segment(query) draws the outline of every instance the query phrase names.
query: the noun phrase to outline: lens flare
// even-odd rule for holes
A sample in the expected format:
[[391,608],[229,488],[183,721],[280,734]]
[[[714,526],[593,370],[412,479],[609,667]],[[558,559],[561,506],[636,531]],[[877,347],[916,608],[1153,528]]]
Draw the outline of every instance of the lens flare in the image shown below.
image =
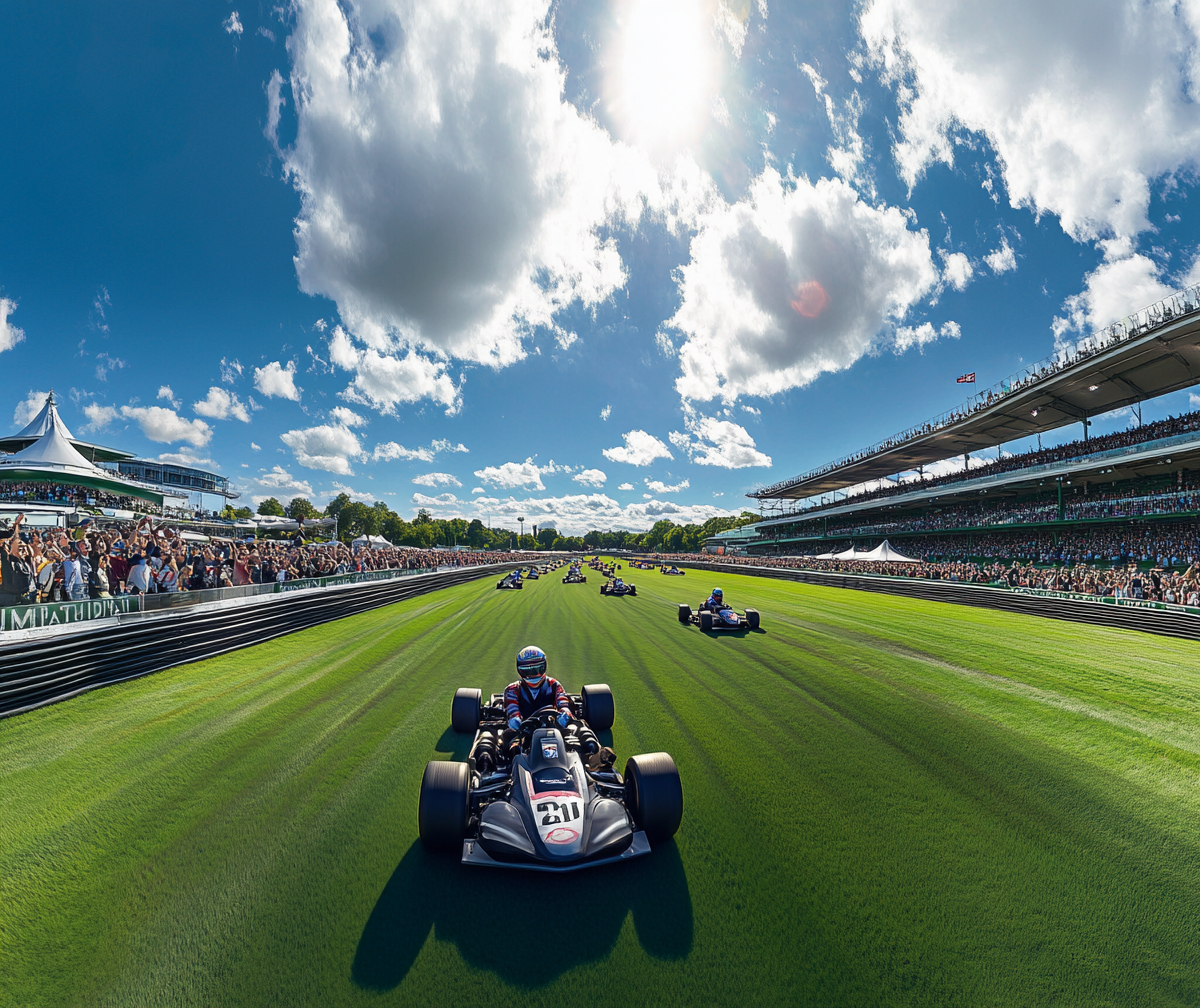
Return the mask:
[[802,316],[808,318],[818,318],[829,304],[829,296],[818,281],[813,280],[803,283],[796,288],[795,296],[790,302],[792,309]]

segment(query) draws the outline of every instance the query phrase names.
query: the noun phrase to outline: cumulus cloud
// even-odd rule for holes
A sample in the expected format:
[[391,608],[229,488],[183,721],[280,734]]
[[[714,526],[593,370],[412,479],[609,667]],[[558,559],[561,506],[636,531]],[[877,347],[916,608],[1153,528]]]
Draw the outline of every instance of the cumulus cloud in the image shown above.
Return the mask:
[[673,455],[662,441],[640,429],[622,434],[625,445],[602,450],[602,454],[611,461],[639,466],[648,466],[657,458],[673,459]]
[[322,470],[345,476],[354,475],[351,463],[365,456],[357,435],[346,426],[335,423],[287,431],[279,437],[292,451],[298,463],[307,468]]
[[427,397],[451,407],[458,388],[442,370],[449,357],[501,367],[525,356],[524,337],[537,326],[554,331],[554,314],[569,304],[597,305],[626,281],[616,242],[604,232],[607,224],[641,214],[640,191],[657,189],[657,179],[643,153],[613,142],[591,117],[563,98],[565,75],[557,57],[550,6],[545,0],[480,0],[450,5],[383,0],[368,4],[299,2],[289,47],[299,129],[293,146],[282,151],[287,175],[301,195],[296,262],[301,289],[333,298],[354,342],[338,363],[356,373],[351,392],[378,409]]
[[164,400],[170,404],[174,409],[178,410],[182,404],[180,400],[175,396],[170,386],[163,385],[158,388],[157,399]]
[[1146,217],[1152,180],[1195,167],[1200,141],[1200,108],[1195,101],[1198,67],[1200,13],[1192,3],[1093,0],[1084,19],[1069,5],[1020,0],[998,5],[970,7],[944,0],[872,0],[862,8],[859,25],[869,59],[896,88],[900,106],[895,153],[901,175],[911,187],[932,162],[953,163],[956,144],[963,130],[986,136],[995,151],[1011,205],[1057,215],[1064,230],[1077,240],[1134,235],[1150,226]]
[[997,248],[983,257],[985,263],[993,273],[998,275],[1017,269],[1017,263],[1015,254],[1008,242],[1007,238],[1002,236],[1001,245]]
[[702,523],[713,517],[740,513],[707,505],[650,499],[624,505],[602,493],[535,498],[516,498],[478,497],[463,500],[448,492],[432,497],[417,492],[412,499],[413,508],[426,508],[438,518],[491,518],[493,524],[510,523],[515,530],[517,517],[526,517],[526,524],[553,520],[558,530],[566,535],[578,535],[595,528],[615,528],[642,531],[649,529],[656,521],[666,518],[679,524]]
[[17,306],[12,300],[5,298],[0,298],[0,352],[11,349],[25,338],[25,334],[23,330],[13,325],[8,321],[8,317],[16,310]]
[[[173,410],[158,406],[144,407],[122,406],[119,414],[126,419],[133,420],[138,423],[144,435],[151,440],[166,443],[181,441],[197,447],[204,447],[212,438],[212,428],[202,420],[189,420],[181,417]],[[92,421],[92,416],[85,407],[85,412]]]
[[[93,431],[100,431],[106,429],[120,418],[120,412],[116,407],[106,406],[93,402],[84,406],[83,411],[88,421],[86,429]],[[31,414],[25,422],[30,422],[33,418],[36,414]]]
[[335,422],[347,427],[365,426],[368,422],[365,418],[349,409],[342,407],[334,407],[330,412],[330,416]]
[[268,472],[254,479],[255,484],[272,492],[260,498],[255,498],[256,504],[271,496],[283,496],[289,498],[295,496],[303,496],[309,499],[316,495],[311,484],[294,476],[281,466],[276,465]]
[[385,414],[394,414],[398,404],[415,402],[427,398],[446,407],[447,416],[455,414],[461,408],[460,388],[450,377],[445,360],[423,356],[409,348],[402,355],[384,352],[355,340],[339,326],[332,332],[329,346],[331,363],[355,374],[351,383],[341,394],[347,400],[369,406]]
[[897,327],[895,334],[894,347],[898,354],[914,347],[920,348],[940,338],[948,338],[957,339],[961,337],[961,327],[956,321],[947,321],[936,330],[931,323],[926,322],[916,327]]
[[964,290],[972,278],[974,270],[969,258],[962,252],[942,253],[944,262],[943,275],[944,282],[958,291]]
[[607,421],[611,415],[612,409],[611,404],[607,404],[600,412],[599,416],[603,421]]
[[552,460],[544,467],[537,466],[531,458],[527,458],[523,463],[507,462],[499,466],[491,466],[475,471],[474,475],[486,484],[504,489],[511,489],[519,487],[540,491],[546,489],[541,479],[542,475],[560,471],[563,467],[556,466]]
[[243,26],[239,18],[238,11],[234,11],[222,22],[222,26],[227,33],[240,37],[243,32]]
[[655,493],[678,493],[690,487],[690,481],[686,479],[675,485],[668,485],[661,481],[655,480],[645,479],[644,482],[648,489]]
[[212,459],[199,456],[185,448],[178,452],[161,453],[157,457],[158,461],[185,466],[202,466],[212,469],[219,469],[218,464]]
[[740,395],[769,395],[812,382],[822,372],[846,369],[872,348],[885,324],[900,322],[914,304],[934,289],[939,280],[926,232],[908,230],[908,218],[898,209],[868,205],[842,180],[785,179],[768,167],[752,184],[747,198],[732,205],[721,204],[700,218],[700,230],[691,243],[691,261],[680,269],[680,307],[669,324],[688,336],[679,353],[681,372],[675,387],[684,400],[736,399]]
[[670,439],[677,447],[687,452],[693,463],[728,468],[741,468],[755,466],[770,467],[773,463],[771,457],[758,450],[754,439],[745,428],[732,422],[702,415],[689,409],[685,414],[686,433],[675,431],[670,434]]
[[18,403],[14,411],[13,417],[14,423],[18,428],[23,428],[33,420],[44,406],[49,392],[30,390],[26,398]]
[[388,442],[377,445],[372,454],[372,461],[417,460],[427,462],[433,461],[435,455],[441,452],[456,453],[465,453],[470,450],[460,443],[456,444],[444,439],[433,440],[429,447],[420,447],[413,449],[408,449],[395,442]]
[[573,481],[598,488],[603,487],[607,480],[607,476],[603,471],[596,469],[586,469],[572,477]]
[[261,393],[269,397],[279,397],[295,401],[300,401],[300,390],[295,384],[296,363],[290,360],[284,368],[279,361],[274,361],[261,368],[254,368],[254,386]]
[[1129,313],[1151,304],[1172,292],[1174,288],[1161,282],[1159,266],[1143,254],[1130,254],[1129,243],[1119,240],[1100,242],[1106,253],[1106,261],[1084,277],[1084,290],[1067,298],[1063,304],[1064,315],[1055,317],[1052,326],[1057,344],[1064,345],[1066,335],[1072,331],[1080,333],[1100,329]]
[[[209,387],[207,397],[203,400],[195,402],[192,407],[196,414],[219,420],[236,419],[246,423],[250,422],[250,412],[246,405],[242,403],[236,395],[218,386]],[[164,387],[169,394],[171,389]],[[160,398],[162,398],[162,389],[160,389]]]
[[617,489],[621,491],[630,491],[635,489],[633,483],[626,482],[619,485]]
[[448,486],[461,487],[462,483],[451,474],[439,472],[434,472],[415,477],[411,480],[415,484],[431,487]]

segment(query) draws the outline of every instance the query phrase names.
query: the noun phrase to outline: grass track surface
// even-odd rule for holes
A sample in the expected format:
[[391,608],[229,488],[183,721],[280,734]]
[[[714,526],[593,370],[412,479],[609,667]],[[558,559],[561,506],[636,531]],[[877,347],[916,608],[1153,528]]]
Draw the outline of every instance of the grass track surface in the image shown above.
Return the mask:
[[[678,579],[636,571],[637,598],[600,598],[597,584],[562,586],[560,573],[503,593],[488,580],[460,586],[0,722],[0,1005],[881,1005],[1195,1004],[1200,998],[1200,644],[964,607],[722,574],[727,599],[762,610],[764,633],[710,637],[674,621],[674,602],[697,602],[712,584],[697,572]],[[418,784],[427,759],[464,757],[467,740],[447,731],[454,687],[502,688],[518,647],[539,643],[567,687],[607,680],[618,700],[613,742],[620,756],[667,749],[682,772],[687,810],[677,839],[637,862],[560,877],[465,868],[420,848],[416,823]]]

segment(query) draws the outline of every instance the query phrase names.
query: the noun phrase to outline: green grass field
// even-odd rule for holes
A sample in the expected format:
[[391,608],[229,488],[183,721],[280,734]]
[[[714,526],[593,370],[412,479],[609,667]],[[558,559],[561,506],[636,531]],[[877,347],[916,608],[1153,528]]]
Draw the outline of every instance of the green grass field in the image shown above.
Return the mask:
[[[673,602],[700,600],[712,578],[637,572],[638,598],[601,599],[596,584],[562,586],[561,573],[506,593],[485,579],[0,722],[0,1005],[223,1005],[1174,1005],[1200,1002],[1200,645],[1170,639],[887,596],[720,575],[727,599],[762,610],[764,632],[711,638],[676,623]],[[498,691],[508,680],[517,648],[539,643],[567,688],[608,681],[618,700],[613,742],[620,756],[667,749],[681,768],[687,810],[677,839],[637,862],[561,876],[475,869],[424,853],[417,838],[417,791],[426,760],[464,757],[468,741],[448,731],[450,696],[460,684]]]

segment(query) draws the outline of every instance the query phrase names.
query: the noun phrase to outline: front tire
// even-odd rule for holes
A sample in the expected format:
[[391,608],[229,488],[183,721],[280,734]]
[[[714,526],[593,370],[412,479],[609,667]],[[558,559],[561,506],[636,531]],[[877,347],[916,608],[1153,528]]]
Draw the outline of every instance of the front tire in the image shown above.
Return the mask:
[[713,614],[708,611],[702,611],[699,615],[699,624],[702,631],[708,632],[712,630],[713,626]]
[[454,731],[461,733],[473,733],[477,730],[482,719],[482,693],[480,689],[460,688],[455,693],[452,703],[452,715],[451,724]]
[[672,757],[667,752],[630,756],[625,769],[626,803],[635,821],[653,843],[661,842],[671,838],[679,828],[683,812],[683,796],[680,776]]
[[758,629],[760,624],[760,613],[755,609],[751,609],[747,608],[745,612],[747,623],[750,629]]
[[611,728],[615,720],[615,702],[610,687],[606,684],[594,684],[581,687],[581,714],[584,721],[595,731],[603,731]]
[[631,585],[628,593],[632,596],[636,596],[637,592],[636,591],[636,587]]
[[459,851],[465,834],[468,816],[469,768],[467,763],[436,761],[428,763],[421,784],[418,815],[420,838],[427,849],[439,851]]
[[686,625],[690,623],[692,613],[689,605],[685,604],[678,604],[678,619],[681,624]]

